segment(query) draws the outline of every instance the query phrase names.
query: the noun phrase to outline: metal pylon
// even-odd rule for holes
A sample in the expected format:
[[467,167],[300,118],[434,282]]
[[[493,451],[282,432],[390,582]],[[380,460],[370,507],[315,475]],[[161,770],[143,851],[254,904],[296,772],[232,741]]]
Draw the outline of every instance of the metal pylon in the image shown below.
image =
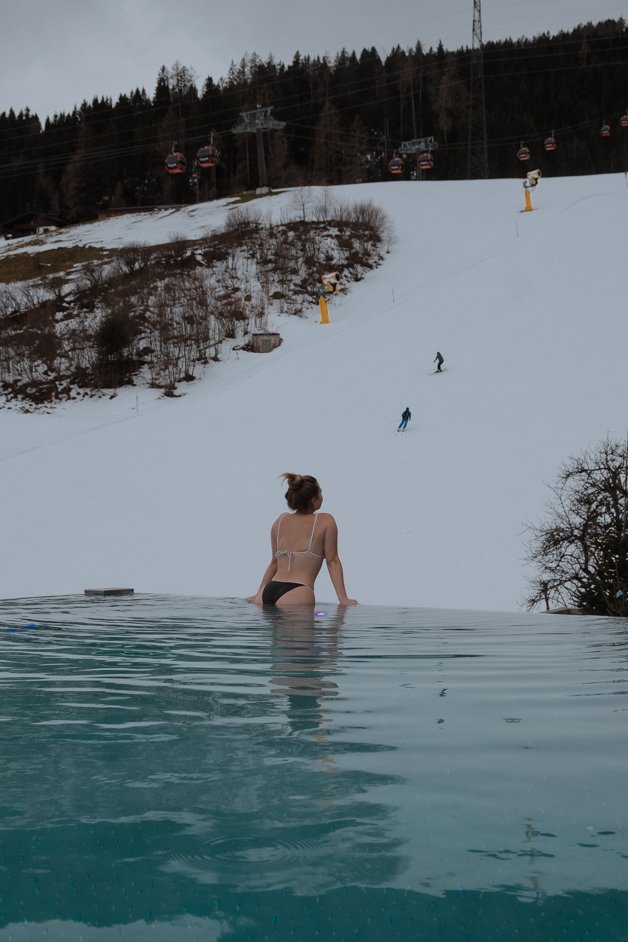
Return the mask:
[[240,122],[232,128],[232,133],[239,134],[256,133],[259,182],[259,187],[266,187],[268,183],[262,133],[265,131],[282,129],[287,124],[272,117],[273,106],[265,107],[258,105],[254,111],[245,112],[240,114]]
[[472,43],[470,70],[469,123],[467,178],[488,178],[488,158],[484,78],[483,46],[482,35],[481,0],[474,0]]

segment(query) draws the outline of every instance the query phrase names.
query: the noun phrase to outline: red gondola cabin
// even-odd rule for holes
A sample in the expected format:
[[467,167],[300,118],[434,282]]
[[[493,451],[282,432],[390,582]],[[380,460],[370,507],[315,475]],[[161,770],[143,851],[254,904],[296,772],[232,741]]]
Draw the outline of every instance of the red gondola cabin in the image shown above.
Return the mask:
[[171,174],[180,174],[186,172],[187,165],[187,161],[183,153],[173,151],[168,156],[165,163],[167,172]]
[[213,146],[208,145],[200,148],[197,153],[197,162],[200,168],[210,168],[215,167],[218,159],[218,152]]

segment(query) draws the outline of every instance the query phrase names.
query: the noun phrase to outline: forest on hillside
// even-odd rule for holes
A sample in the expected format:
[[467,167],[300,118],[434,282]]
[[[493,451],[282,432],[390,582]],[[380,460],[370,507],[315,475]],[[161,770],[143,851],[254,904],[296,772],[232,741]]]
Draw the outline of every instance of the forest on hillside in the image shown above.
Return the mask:
[[[187,203],[247,190],[258,185],[258,153],[255,134],[234,134],[241,112],[272,106],[272,115],[286,127],[262,134],[270,186],[328,185],[389,179],[388,163],[403,140],[433,136],[438,145],[429,174],[434,179],[467,178],[471,50],[423,49],[419,42],[409,50],[397,46],[383,59],[375,48],[339,53],[335,58],[295,55],[289,66],[254,54],[231,66],[228,75],[216,83],[210,76],[200,84],[191,69],[180,63],[160,69],[152,95],[139,88],[114,101],[106,97],[85,101],[70,113],[58,113],[43,122],[28,110],[0,114],[0,223],[28,211],[59,214],[73,221],[88,219],[107,209]],[[485,44],[483,51],[489,177],[513,177],[534,166],[551,175],[628,171],[628,99],[628,26],[623,19],[581,25],[571,31]],[[197,167],[194,156],[212,141],[221,158],[211,170]],[[187,157],[187,173],[167,173],[164,159],[174,149]],[[531,162],[525,166],[516,158],[521,142],[531,151]],[[557,148],[546,153],[543,142],[552,134]],[[609,135],[600,134],[602,124],[608,124]]]

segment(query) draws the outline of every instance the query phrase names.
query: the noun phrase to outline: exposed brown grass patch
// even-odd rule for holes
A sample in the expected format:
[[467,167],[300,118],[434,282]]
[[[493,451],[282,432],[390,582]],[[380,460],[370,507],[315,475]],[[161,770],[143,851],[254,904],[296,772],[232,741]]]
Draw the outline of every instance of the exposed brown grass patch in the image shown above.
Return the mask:
[[67,246],[34,253],[22,252],[6,256],[0,256],[0,283],[9,284],[14,282],[25,281],[60,274],[65,274],[75,265],[90,262],[104,262],[114,254],[113,250],[89,246]]

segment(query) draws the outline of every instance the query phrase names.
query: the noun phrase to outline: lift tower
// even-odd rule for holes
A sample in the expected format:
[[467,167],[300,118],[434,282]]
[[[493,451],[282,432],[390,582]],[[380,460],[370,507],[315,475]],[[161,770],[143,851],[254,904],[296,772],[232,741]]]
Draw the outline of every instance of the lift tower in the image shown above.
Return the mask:
[[240,122],[231,129],[234,134],[245,134],[252,133],[256,134],[258,165],[259,187],[264,188],[268,187],[268,182],[263,141],[263,131],[278,130],[285,127],[286,122],[280,121],[272,117],[273,106],[265,107],[258,105],[256,110],[240,113]]
[[473,24],[470,69],[469,124],[467,175],[467,179],[488,177],[488,160],[484,76],[481,6],[481,0],[473,0]]

